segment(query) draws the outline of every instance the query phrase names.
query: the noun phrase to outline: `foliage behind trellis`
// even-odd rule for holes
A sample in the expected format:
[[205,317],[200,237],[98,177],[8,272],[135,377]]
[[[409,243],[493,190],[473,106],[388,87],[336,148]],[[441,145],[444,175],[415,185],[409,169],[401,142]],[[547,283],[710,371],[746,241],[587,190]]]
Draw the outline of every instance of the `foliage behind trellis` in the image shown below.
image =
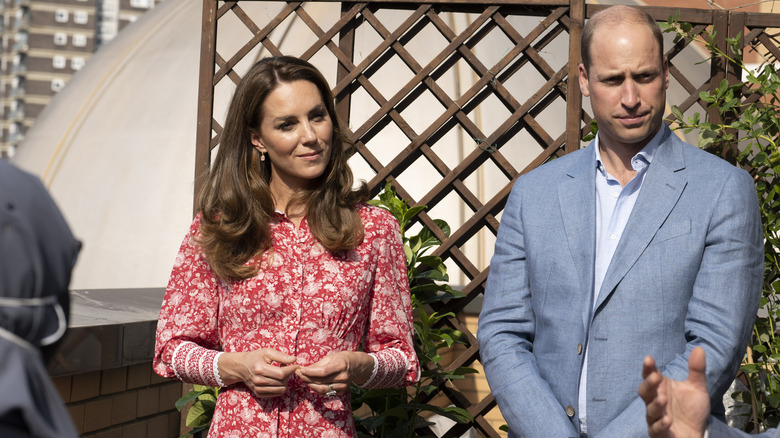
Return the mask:
[[[477,261],[471,248],[475,244],[492,249],[488,236],[496,236],[500,214],[515,178],[550,159],[580,148],[580,137],[592,122],[587,105],[583,108],[575,74],[579,59],[579,36],[584,19],[605,6],[587,5],[582,1],[434,1],[422,3],[409,1],[333,2],[265,2],[204,0],[196,163],[196,192],[210,166],[212,150],[219,144],[227,98],[243,72],[258,57],[285,54],[306,58],[330,75],[338,110],[356,150],[351,163],[371,173],[368,183],[374,196],[390,178],[397,193],[412,205],[428,205],[428,212],[453,201],[461,208],[460,220],[448,219],[453,233],[447,238],[425,212],[419,218],[444,242],[435,252],[461,272],[463,290],[467,298],[436,306],[438,311],[458,313],[481,295],[489,269],[484,257]],[[707,109],[698,92],[715,89],[722,79],[737,81],[738,70],[725,62],[696,67],[696,61],[707,58],[683,41],[666,49],[672,77],[669,101],[687,115]],[[768,14],[686,9],[680,11],[680,20],[693,24],[695,33],[714,28],[724,50],[726,37],[745,35],[744,45],[779,56],[778,42],[766,28],[780,27],[780,17]],[[472,424],[453,426],[445,436],[459,436],[472,426],[482,436],[500,436],[483,416],[497,407],[491,394],[474,402],[458,386],[442,385],[435,395],[450,404],[465,408],[476,418]],[[452,359],[451,368],[476,364],[479,351],[475,337],[460,319],[450,318],[442,322],[466,333],[470,345]],[[678,11],[674,8],[645,8],[661,23]],[[224,32],[231,32],[232,38],[219,39]],[[292,52],[290,41],[298,43]]]

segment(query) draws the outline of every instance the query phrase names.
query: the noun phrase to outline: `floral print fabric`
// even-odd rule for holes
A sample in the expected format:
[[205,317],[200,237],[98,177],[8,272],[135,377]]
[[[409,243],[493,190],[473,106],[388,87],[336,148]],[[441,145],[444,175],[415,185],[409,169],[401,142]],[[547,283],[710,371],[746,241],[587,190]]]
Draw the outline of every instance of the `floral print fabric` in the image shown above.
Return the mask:
[[[260,265],[260,272],[253,278],[225,283],[214,275],[195,240],[199,229],[199,216],[195,219],[176,259],[162,306],[157,328],[154,369],[161,376],[178,378],[186,382],[215,386],[220,382],[216,367],[217,351],[240,352],[271,348],[297,357],[297,364],[307,366],[334,352],[358,349],[364,339],[364,350],[376,357],[376,375],[367,383],[367,387],[398,387],[416,382],[420,372],[412,341],[412,315],[405,260],[397,221],[383,209],[362,204],[358,208],[365,230],[365,237],[361,245],[350,251],[330,253],[316,241],[304,219],[298,228],[282,214],[276,213],[270,226],[273,234],[272,250],[249,261]],[[355,436],[348,393],[333,397],[318,395],[293,374],[284,395],[272,398],[255,398],[243,384],[233,385],[221,391],[208,437],[309,437],[330,438]]]

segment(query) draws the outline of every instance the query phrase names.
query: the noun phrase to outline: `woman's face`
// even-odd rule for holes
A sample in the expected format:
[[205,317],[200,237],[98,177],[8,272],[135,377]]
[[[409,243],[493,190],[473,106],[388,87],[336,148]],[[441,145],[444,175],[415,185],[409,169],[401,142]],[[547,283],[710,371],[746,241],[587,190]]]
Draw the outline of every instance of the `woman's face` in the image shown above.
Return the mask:
[[259,131],[251,135],[252,144],[262,153],[266,153],[271,163],[271,186],[282,184],[287,189],[295,191],[308,187],[311,181],[321,176],[326,169],[330,156],[333,129],[332,122],[319,90],[314,83],[304,80],[279,84],[266,98],[262,105],[260,126]]

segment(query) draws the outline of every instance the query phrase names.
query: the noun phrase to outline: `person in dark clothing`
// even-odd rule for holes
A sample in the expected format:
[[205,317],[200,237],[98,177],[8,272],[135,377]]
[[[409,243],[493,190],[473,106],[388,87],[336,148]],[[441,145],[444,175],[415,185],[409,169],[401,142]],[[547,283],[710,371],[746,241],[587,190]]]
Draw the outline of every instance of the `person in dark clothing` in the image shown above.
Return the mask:
[[61,400],[46,371],[45,363],[55,352],[57,343],[67,330],[69,307],[68,287],[72,270],[81,246],[72,234],[59,210],[38,178],[20,170],[7,162],[0,160],[0,392],[6,396],[0,398],[0,437],[8,438],[25,437],[47,437],[68,438],[78,436],[69,414]]

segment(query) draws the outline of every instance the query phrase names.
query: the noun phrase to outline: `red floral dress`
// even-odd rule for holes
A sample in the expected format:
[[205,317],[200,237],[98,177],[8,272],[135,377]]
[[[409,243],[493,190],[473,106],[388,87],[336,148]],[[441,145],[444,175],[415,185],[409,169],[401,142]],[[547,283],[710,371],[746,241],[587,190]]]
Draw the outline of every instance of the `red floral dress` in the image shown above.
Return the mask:
[[[405,260],[397,222],[387,211],[363,204],[358,209],[365,231],[364,241],[356,249],[336,254],[327,251],[315,240],[304,218],[298,229],[284,215],[277,213],[271,225],[273,237],[273,257],[259,256],[260,270],[255,277],[226,284],[215,276],[193,238],[198,236],[199,216],[195,219],[177,257],[165,295],[157,327],[154,368],[159,375],[197,384],[222,387],[216,367],[219,352],[243,352],[269,347],[297,357],[296,363],[307,366],[334,352],[358,349],[365,335],[364,350],[376,358],[376,372],[364,387],[398,387],[414,383],[421,372],[413,347],[411,306]],[[315,437],[320,438],[353,437],[355,433],[348,393],[333,397],[318,395],[293,374],[284,395],[272,398],[255,398],[242,383],[224,389],[220,394],[208,437]]]

